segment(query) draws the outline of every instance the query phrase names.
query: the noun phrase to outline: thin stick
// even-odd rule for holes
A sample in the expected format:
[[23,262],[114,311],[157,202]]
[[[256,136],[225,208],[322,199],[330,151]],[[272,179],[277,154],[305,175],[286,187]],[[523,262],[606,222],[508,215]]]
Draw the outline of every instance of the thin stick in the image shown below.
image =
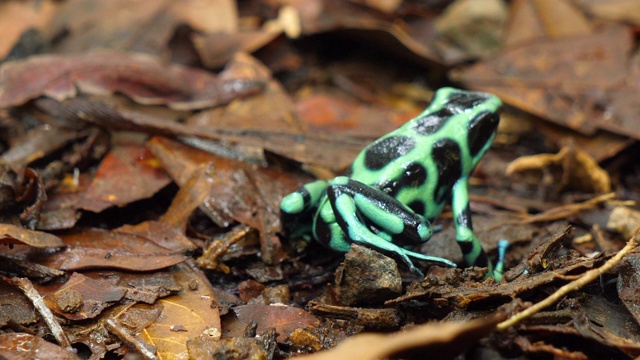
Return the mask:
[[145,359],[154,360],[158,360],[159,358],[153,351],[147,348],[147,344],[128,333],[128,332],[112,319],[110,318],[105,321],[105,325],[108,330],[113,334],[140,352],[140,353]]
[[560,288],[554,293],[548,297],[521,312],[502,322],[497,325],[497,330],[504,330],[524,320],[556,302],[569,293],[585,286],[596,279],[619,263],[623,257],[629,253],[637,246],[636,237],[640,231],[640,226],[634,231],[634,235],[629,240],[626,246],[599,268],[590,270],[584,273],[581,277],[574,281],[566,284]]
[[52,334],[60,346],[72,351],[74,350],[67,336],[49,308],[45,304],[42,297],[34,287],[29,279],[25,278],[11,277],[1,276],[0,278],[6,283],[18,287],[32,303],[40,314],[51,331]]

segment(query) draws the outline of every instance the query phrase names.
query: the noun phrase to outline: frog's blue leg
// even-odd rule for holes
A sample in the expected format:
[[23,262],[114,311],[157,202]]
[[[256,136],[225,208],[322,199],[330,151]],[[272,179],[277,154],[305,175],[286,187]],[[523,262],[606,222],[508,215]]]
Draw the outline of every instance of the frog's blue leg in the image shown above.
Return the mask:
[[487,256],[480,243],[473,231],[469,202],[468,189],[468,177],[462,177],[454,185],[452,195],[452,208],[456,229],[456,240],[462,252],[467,265],[472,266],[487,267],[489,271],[488,276],[493,277],[496,281],[500,281],[504,267],[500,259],[498,265],[499,271],[495,271],[493,265],[488,260]]
[[[403,248],[385,239],[403,233],[402,224],[397,220],[389,219],[385,220],[379,219],[375,223],[384,223],[384,231],[381,231],[381,235],[376,234],[368,228],[362,220],[358,218],[359,211],[358,202],[362,205],[366,198],[365,196],[356,202],[359,192],[354,195],[349,193],[354,188],[343,186],[352,180],[340,177],[333,180],[332,185],[327,189],[327,193],[335,221],[350,240],[355,243],[379,250],[387,254],[400,259],[405,263],[412,272],[423,275],[414,265],[409,257],[436,263],[452,267],[456,266],[454,263],[446,259],[426,255],[414,252]],[[380,214],[388,216],[396,216],[386,212],[382,213],[378,213],[378,210],[366,209],[369,214]],[[371,202],[363,206],[366,207],[375,206]],[[384,199],[384,204],[386,204],[388,199]],[[390,199],[396,200],[384,194]],[[381,210],[385,210],[384,206]]]

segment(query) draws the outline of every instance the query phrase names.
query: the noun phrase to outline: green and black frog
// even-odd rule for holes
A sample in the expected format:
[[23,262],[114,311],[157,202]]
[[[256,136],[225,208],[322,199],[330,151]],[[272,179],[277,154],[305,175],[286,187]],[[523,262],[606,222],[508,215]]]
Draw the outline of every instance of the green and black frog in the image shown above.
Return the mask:
[[410,258],[456,267],[452,261],[411,251],[415,245],[428,241],[432,235],[431,222],[437,217],[447,203],[451,204],[456,230],[456,238],[468,266],[489,267],[488,275],[498,280],[502,278],[505,241],[499,247],[499,260],[495,267],[489,261],[472,228],[468,189],[470,175],[493,141],[499,121],[500,100],[492,94],[448,88],[443,88],[437,91],[431,103],[423,112],[394,131],[379,138],[365,148],[356,158],[346,176],[339,176],[329,181],[319,180],[307,184],[283,198],[280,206],[285,226],[298,226],[295,221],[302,215],[312,214],[311,234],[316,240],[337,251],[348,252],[351,243],[360,244],[387,254],[404,262],[412,271],[421,274]]

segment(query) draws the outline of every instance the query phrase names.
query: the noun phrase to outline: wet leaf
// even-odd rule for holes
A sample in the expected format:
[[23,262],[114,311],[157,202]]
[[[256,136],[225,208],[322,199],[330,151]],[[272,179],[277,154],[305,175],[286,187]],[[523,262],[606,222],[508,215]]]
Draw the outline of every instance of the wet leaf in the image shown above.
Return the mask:
[[0,224],[0,243],[5,244],[25,244],[36,248],[59,247],[64,247],[65,243],[57,236],[47,233],[33,230],[29,230],[18,226],[7,224]]
[[12,326],[16,325],[26,327],[35,324],[38,320],[38,316],[32,303],[17,288],[4,283],[5,282],[0,282],[0,327]]
[[72,360],[80,359],[73,351],[65,349],[59,346],[49,342],[39,337],[24,333],[5,333],[0,335],[0,357],[8,359],[49,359]]

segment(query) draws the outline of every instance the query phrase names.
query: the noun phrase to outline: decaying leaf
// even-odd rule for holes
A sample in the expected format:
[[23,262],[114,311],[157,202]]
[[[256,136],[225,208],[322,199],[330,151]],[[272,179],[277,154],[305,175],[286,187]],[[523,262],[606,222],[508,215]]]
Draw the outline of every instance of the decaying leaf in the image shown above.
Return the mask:
[[260,332],[268,328],[275,327],[278,334],[278,341],[283,341],[296,329],[306,327],[314,327],[319,324],[319,320],[314,316],[302,309],[294,307],[282,305],[243,305],[234,308],[235,318],[229,319],[225,319],[225,337],[235,336],[239,337],[243,336],[245,330],[251,321],[256,321],[257,325],[257,331]]
[[111,206],[124,206],[134,201],[150,197],[170,182],[168,176],[157,166],[157,162],[151,153],[142,146],[131,144],[121,144],[110,151],[101,162],[91,184],[77,204],[76,208],[95,212],[99,212]]
[[97,317],[106,308],[121,300],[125,294],[125,290],[106,280],[90,278],[79,273],[73,273],[69,279],[61,288],[54,292],[47,295],[44,299],[47,306],[59,315],[71,320],[84,320]]
[[[192,173],[202,165],[210,164],[214,170],[211,172],[212,180],[211,190],[200,208],[220,227],[229,227],[235,220],[259,230],[261,234],[262,256],[267,263],[279,263],[286,257],[279,238],[276,234],[280,229],[279,213],[279,199],[302,184],[302,177],[288,175],[275,169],[255,166],[251,166],[246,163],[224,158],[195,149],[165,138],[155,137],[148,142],[148,147],[163,164],[170,175],[179,185],[186,183]],[[259,180],[261,187],[256,186]]]

